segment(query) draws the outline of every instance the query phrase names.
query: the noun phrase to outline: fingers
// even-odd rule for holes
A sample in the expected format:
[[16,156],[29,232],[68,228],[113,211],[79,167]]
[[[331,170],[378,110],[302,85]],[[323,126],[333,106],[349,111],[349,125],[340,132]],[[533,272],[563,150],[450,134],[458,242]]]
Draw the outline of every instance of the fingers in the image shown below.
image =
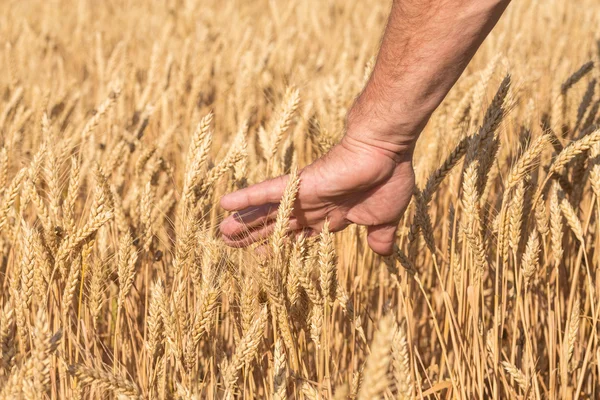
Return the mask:
[[301,228],[294,231],[293,230],[293,235],[294,239],[298,239],[301,237],[305,238],[309,238],[317,235],[319,233],[314,230],[310,228]]
[[[231,238],[235,238],[239,236],[247,235],[251,231],[269,224],[274,223],[277,217],[277,205],[273,204],[269,204],[261,207],[250,207],[242,211],[235,213],[224,219],[220,226],[221,232],[224,236]],[[301,229],[302,225],[295,217],[291,217],[289,221],[289,227],[288,231],[293,231]]]
[[[248,229],[244,226],[243,230],[236,228],[230,231],[228,227],[222,228],[223,232],[223,239],[226,244],[232,247],[246,247],[258,241],[264,240],[273,233],[275,225],[275,219],[270,219],[255,229]],[[391,255],[393,251],[397,226],[396,224],[388,224],[368,227],[368,232],[367,241],[372,250],[380,255],[387,256]],[[289,231],[293,236],[297,237],[301,234],[306,237],[318,234],[323,226],[304,227],[295,219],[291,219],[289,223]]]
[[275,224],[274,221],[270,221],[265,225],[259,228],[252,230],[247,231],[237,236],[229,236],[223,235],[222,238],[223,240],[228,246],[237,248],[246,247],[258,241],[264,240],[266,238],[273,232]]
[[368,232],[367,241],[372,250],[377,253],[384,256],[390,256],[393,252],[393,246],[395,242],[395,236],[397,228],[397,224],[387,224],[368,227]]
[[263,225],[276,217],[278,205],[269,203],[261,206],[250,207],[235,213],[231,215],[222,221],[220,227],[222,234],[231,237],[238,236],[248,231]]
[[[277,215],[277,204],[266,204],[261,206],[252,206],[235,213],[223,220],[220,227],[224,242],[229,245],[235,247],[245,247],[253,243],[264,239],[273,232],[273,230]],[[331,232],[336,232],[344,229],[351,222],[336,213],[325,218],[322,212],[305,212],[298,216],[292,216],[288,222],[287,230],[286,234],[297,235],[303,231],[306,237],[317,235],[322,231],[326,218],[329,222],[329,228]]]
[[282,196],[288,180],[288,176],[284,175],[273,179],[262,182],[240,190],[226,195],[221,198],[221,205],[225,210],[232,211],[238,211],[253,206],[261,206],[270,203],[278,203]]
[[343,217],[341,214],[331,214],[325,218],[321,216],[314,218],[309,218],[305,221],[304,226],[311,229],[315,234],[320,234],[323,229],[326,219],[329,225],[329,232],[338,232],[344,230],[351,222]]

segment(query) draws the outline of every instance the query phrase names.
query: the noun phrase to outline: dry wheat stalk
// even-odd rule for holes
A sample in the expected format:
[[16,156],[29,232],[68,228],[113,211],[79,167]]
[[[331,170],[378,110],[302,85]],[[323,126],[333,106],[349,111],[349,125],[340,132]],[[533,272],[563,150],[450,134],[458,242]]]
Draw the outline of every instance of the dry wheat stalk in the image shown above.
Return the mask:
[[422,192],[422,197],[426,204],[430,202],[433,195],[436,192],[443,180],[458,163],[467,150],[472,139],[471,137],[465,137],[459,141],[459,142],[450,153],[438,169],[431,174],[428,179],[425,187]]
[[271,240],[273,251],[274,254],[278,257],[277,262],[281,262],[284,256],[285,248],[284,240],[289,230],[289,220],[292,215],[295,200],[299,189],[300,181],[297,170],[293,170],[288,178],[288,181],[279,205],[273,233]]
[[544,134],[539,137],[533,142],[530,145],[512,168],[506,180],[506,191],[510,190],[515,187],[524,179],[531,169],[545,147],[551,140],[549,134]]
[[312,304],[317,305],[322,305],[324,300],[322,295],[314,283],[311,277],[311,264],[306,264],[299,272],[299,280],[301,285],[306,292]]
[[151,363],[152,363],[157,356],[157,352],[163,343],[164,337],[163,329],[164,325],[161,312],[161,302],[164,295],[162,282],[159,280],[154,283],[151,292],[151,297],[146,318],[146,324],[148,328],[147,333],[147,337],[145,341],[146,347]]
[[62,303],[61,301],[63,319],[66,321],[72,305],[79,283],[80,276],[82,263],[80,257],[76,257],[69,267],[67,276],[66,277],[66,282],[62,297]]
[[532,204],[536,205],[546,185],[551,177],[560,171],[572,160],[576,157],[590,150],[596,143],[600,142],[600,129],[598,129],[588,135],[572,143],[563,149],[557,156],[552,164],[546,177],[539,186],[533,198]]
[[119,307],[123,307],[125,301],[132,287],[135,276],[135,266],[138,258],[136,250],[133,245],[131,235],[128,233],[122,236],[119,242],[117,268],[119,283],[119,294],[118,301]]
[[358,397],[360,399],[374,399],[383,398],[383,394],[389,385],[388,371],[392,361],[392,348],[394,333],[394,322],[391,316],[386,316],[379,322],[379,330],[375,335],[371,346],[371,350],[364,373],[364,380],[360,386]]
[[576,212],[573,208],[569,201],[565,198],[563,198],[560,203],[560,207],[567,222],[567,223],[579,241],[582,242],[584,241],[584,234],[582,226]]
[[13,347],[14,331],[14,311],[8,303],[0,312],[0,365],[5,371],[9,371],[11,369],[13,358],[15,354],[15,348]]
[[564,94],[574,85],[578,82],[587,74],[591,71],[594,66],[594,61],[589,61],[584,64],[576,71],[563,82],[561,86],[561,93]]
[[502,365],[506,371],[511,377],[519,386],[523,391],[527,390],[529,384],[529,380],[522,371],[513,364],[507,361],[502,361]]
[[286,282],[286,295],[291,306],[296,305],[300,299],[301,284],[300,283],[300,275],[305,267],[306,255],[307,249],[304,235],[301,234],[293,243],[290,259],[288,274]]
[[[324,8],[318,1],[229,3],[182,1],[158,2],[153,8],[116,9],[108,2],[79,1],[75,8],[60,0],[50,8],[40,0],[29,0],[27,8],[15,1],[0,2],[0,33],[6,39],[0,55],[0,228],[0,399],[128,397],[155,399],[260,398],[336,399],[441,397],[530,398],[593,398],[600,374],[593,322],[597,294],[588,286],[576,283],[597,264],[600,159],[597,43],[593,28],[600,24],[600,5],[594,0],[540,4],[528,0],[512,4],[430,120],[414,149],[414,168],[418,189],[399,226],[393,257],[382,258],[369,251],[366,228],[351,226],[341,232],[295,237],[287,231],[298,188],[291,179],[277,217],[266,218],[276,233],[256,246],[257,251],[227,248],[219,239],[219,225],[227,215],[218,205],[223,194],[308,165],[337,144],[345,131],[345,114],[371,74],[382,24],[389,10],[384,1],[367,2],[332,0]],[[392,320],[388,336],[376,327]],[[391,314],[405,318],[401,327],[393,323]],[[511,158],[516,145],[524,149],[519,158]],[[574,234],[573,240],[564,237],[565,223]],[[62,328],[65,338],[51,335]]]
[[480,271],[482,271],[486,263],[486,258],[481,231],[480,217],[479,198],[476,185],[477,179],[477,172],[478,162],[474,161],[466,168],[463,183],[463,207],[465,211],[465,220],[463,230],[466,236],[470,248],[475,258],[476,264],[475,276],[479,277]]
[[508,210],[509,230],[509,245],[515,254],[518,252],[520,242],[523,223],[523,215],[525,191],[525,181],[520,181],[514,192],[514,196],[511,200]]
[[293,87],[289,87],[286,91],[281,109],[272,129],[272,133],[271,137],[273,138],[269,149],[268,155],[272,158],[274,157],[283,138],[288,129],[294,115],[298,107],[300,101],[299,90]]
[[311,384],[307,382],[301,382],[299,386],[300,386],[300,391],[304,396],[306,400],[320,400],[323,398],[322,397],[318,390]]
[[558,193],[558,184],[554,184],[550,193],[550,223],[551,245],[553,257],[556,264],[558,264],[562,258],[563,252],[562,239],[563,241],[563,220]]
[[392,362],[393,374],[398,397],[403,400],[410,400],[414,398],[414,389],[412,380],[411,365],[410,358],[405,330],[403,326],[396,324],[394,336],[392,344]]
[[538,232],[534,229],[531,233],[528,239],[525,251],[523,254],[521,266],[523,274],[525,281],[525,285],[527,286],[538,269],[539,265],[539,259],[540,245]]
[[336,257],[333,240],[333,235],[329,230],[329,224],[326,220],[320,235],[319,252],[319,259],[320,285],[322,297],[326,302],[331,302],[335,300],[337,287],[336,268]]
[[10,114],[13,110],[21,101],[23,97],[24,93],[23,87],[19,86],[14,91],[9,101],[6,103],[5,107],[0,115],[0,129],[3,129],[6,123],[6,121]]
[[219,292],[216,288],[210,287],[203,287],[199,297],[198,303],[199,305],[195,315],[193,326],[193,334],[194,344],[197,345],[203,336],[208,333],[211,323],[214,318],[214,314],[219,304],[218,300]]
[[85,142],[89,136],[93,133],[96,128],[101,121],[103,116],[112,108],[119,97],[121,93],[122,88],[120,84],[116,82],[114,89],[110,93],[107,98],[98,108],[94,113],[92,118],[90,118],[83,128],[80,135],[82,142]]
[[568,332],[566,344],[566,361],[570,362],[573,355],[575,344],[576,343],[579,330],[580,320],[580,301],[578,296],[574,302],[569,318],[568,327]]
[[55,263],[61,268],[63,263],[68,259],[70,253],[77,249],[93,236],[100,228],[112,218],[113,214],[113,210],[109,208],[109,201],[103,189],[97,188],[94,202],[91,209],[89,218],[85,225],[74,232],[63,241],[58,249],[55,259]]
[[539,233],[544,236],[548,235],[550,231],[548,216],[546,209],[546,204],[543,195],[534,210],[535,214],[536,223],[536,227]]
[[321,347],[321,337],[323,329],[323,324],[324,312],[323,307],[318,305],[314,305],[311,309],[310,318],[310,336],[316,347],[319,348]]
[[7,185],[8,179],[9,159],[8,161],[7,149],[3,146],[0,150],[0,195],[3,195]]
[[22,220],[21,227],[22,236],[20,272],[21,273],[20,282],[21,296],[28,308],[32,301],[34,286],[34,278],[35,270],[41,266],[37,265],[34,253],[33,235],[31,229],[27,227],[25,222]]
[[257,350],[261,340],[268,315],[267,308],[263,306],[252,325],[242,338],[238,344],[236,350],[229,363],[227,368],[224,372],[223,379],[226,386],[226,393],[230,393],[234,390],[238,379],[238,375],[243,366],[251,362],[251,361],[256,355]]
[[275,344],[275,347],[273,355],[274,363],[273,369],[274,373],[273,378],[273,400],[283,400],[287,399],[287,393],[286,388],[287,384],[286,379],[287,375],[286,370],[286,359],[283,342],[280,338]]
[[32,380],[32,386],[37,396],[43,393],[47,393],[50,385],[50,378],[51,356],[54,352],[62,335],[60,331],[52,336],[50,333],[50,326],[45,312],[41,308],[36,315],[33,332],[35,338],[34,347],[32,350],[30,376]]
[[120,396],[130,399],[141,399],[142,397],[137,386],[135,384],[124,378],[102,370],[90,368],[82,365],[71,365],[69,368],[69,373],[77,378],[85,385],[95,385],[100,388],[105,390],[109,390]]

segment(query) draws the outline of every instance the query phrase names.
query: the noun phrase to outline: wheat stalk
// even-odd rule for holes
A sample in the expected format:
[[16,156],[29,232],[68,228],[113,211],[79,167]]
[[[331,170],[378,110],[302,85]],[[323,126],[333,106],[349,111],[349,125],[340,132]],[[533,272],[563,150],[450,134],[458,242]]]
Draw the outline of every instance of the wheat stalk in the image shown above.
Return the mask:
[[525,251],[522,258],[522,270],[525,281],[526,286],[528,285],[539,267],[539,260],[540,244],[538,232],[534,229],[531,233],[528,239]]
[[388,371],[392,361],[392,348],[394,333],[394,324],[391,316],[385,316],[379,323],[379,329],[375,334],[371,348],[371,353],[368,358],[364,373],[364,380],[360,386],[358,394],[358,399],[375,399],[384,398],[383,394],[390,384],[388,375]]
[[135,384],[124,378],[102,370],[90,368],[83,365],[70,365],[68,370],[70,374],[76,377],[85,385],[95,385],[100,388],[105,390],[109,390],[120,396],[130,399],[142,399],[139,390]]
[[299,190],[300,180],[297,170],[293,170],[288,178],[288,181],[279,205],[271,242],[274,254],[277,255],[279,262],[283,259],[285,250],[284,240],[289,230],[289,220],[292,215],[296,198]]
[[398,395],[399,398],[403,400],[409,400],[414,398],[414,389],[412,380],[411,365],[410,358],[405,330],[403,326],[396,324],[394,336],[392,343],[392,362],[393,374]]
[[238,378],[238,374],[242,367],[250,362],[255,356],[262,337],[264,328],[268,317],[267,308],[263,306],[252,325],[239,342],[226,370],[224,372],[223,377],[226,387],[226,393],[231,393],[235,388]]
[[273,355],[274,363],[273,369],[274,373],[273,378],[273,399],[278,400],[283,400],[287,399],[287,393],[286,388],[287,384],[286,379],[286,357],[285,355],[283,342],[280,338],[280,340],[276,341]]

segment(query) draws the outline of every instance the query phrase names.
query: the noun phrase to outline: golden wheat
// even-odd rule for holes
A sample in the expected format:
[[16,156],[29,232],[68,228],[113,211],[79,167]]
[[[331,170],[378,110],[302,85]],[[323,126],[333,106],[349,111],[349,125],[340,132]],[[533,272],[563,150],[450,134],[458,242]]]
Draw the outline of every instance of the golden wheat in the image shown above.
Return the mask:
[[[415,195],[400,224],[392,257],[381,258],[368,249],[365,228],[353,226],[333,234],[327,221],[319,234],[289,233],[303,185],[301,169],[334,146],[344,134],[345,115],[371,74],[390,1],[281,2],[264,0],[231,2],[183,0],[111,2],[30,0],[0,2],[0,190],[0,398],[287,399],[527,398],[532,399],[598,398],[599,375],[598,312],[598,243],[600,232],[600,35],[600,5],[594,0],[514,2],[423,131],[414,152]],[[219,238],[219,224],[226,215],[218,203],[223,194],[281,174],[290,174],[275,218],[262,228],[273,230],[269,238],[247,249],[228,249]]]

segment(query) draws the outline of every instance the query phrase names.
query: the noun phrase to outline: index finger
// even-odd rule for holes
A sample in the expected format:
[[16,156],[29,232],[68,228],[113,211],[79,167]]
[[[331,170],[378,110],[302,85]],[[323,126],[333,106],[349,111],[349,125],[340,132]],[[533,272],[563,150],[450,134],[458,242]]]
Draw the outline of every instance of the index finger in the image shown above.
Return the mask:
[[288,179],[288,175],[284,175],[279,177],[262,182],[223,196],[220,202],[222,208],[229,211],[238,211],[253,206],[260,206],[269,203],[278,203],[280,200],[286,187]]

